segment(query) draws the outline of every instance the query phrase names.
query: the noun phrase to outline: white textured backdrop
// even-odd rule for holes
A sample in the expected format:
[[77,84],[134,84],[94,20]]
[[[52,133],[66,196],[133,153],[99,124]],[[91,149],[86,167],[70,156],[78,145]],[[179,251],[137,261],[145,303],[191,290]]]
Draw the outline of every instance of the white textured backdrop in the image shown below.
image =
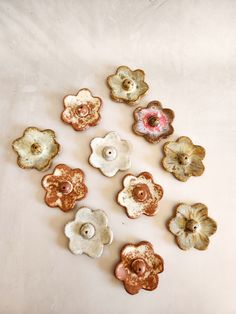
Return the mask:
[[[161,0],[155,1],[141,0],[117,1],[107,0],[73,1],[69,0],[51,1],[0,1],[0,165],[0,314],[121,314],[125,313],[146,314],[236,314],[235,286],[236,266],[235,239],[236,203],[235,178],[236,144],[236,0]],[[73,256],[67,248],[68,241],[63,233],[64,225],[75,216],[73,211],[66,214],[57,209],[48,208],[43,202],[44,192],[39,183],[43,175],[35,170],[23,170],[16,166],[16,156],[11,147],[12,140],[20,136],[25,128],[32,125],[42,128],[53,128],[63,151],[53,164],[63,162],[72,167],[81,167],[85,172],[89,195],[79,204],[104,209],[107,213],[114,232],[114,244],[105,248],[104,255],[96,261],[85,256]],[[141,104],[157,99],[177,113],[174,123],[175,131],[172,140],[181,135],[190,136],[194,143],[204,146],[207,152],[205,160],[206,171],[203,176],[191,179],[186,183],[179,182],[160,167],[162,143],[153,146],[131,132],[133,108],[110,100],[105,78],[121,64],[144,70],[150,89]],[[138,173],[145,170],[151,172],[157,182],[163,186],[165,193],[157,216],[130,220],[115,202],[115,196],[121,187],[122,172],[110,179],[103,176],[86,162],[90,153],[89,142],[94,136],[102,136],[110,130],[118,131],[122,137],[131,141],[133,145],[131,173]],[[114,278],[113,269],[119,257],[119,250],[125,242],[147,240],[153,243],[156,251],[165,259],[165,271],[160,276],[159,288],[152,292],[141,291],[136,297],[128,295],[119,281]],[[173,236],[166,229],[166,222],[173,213],[174,206],[180,202],[202,202],[209,206],[209,215],[218,222],[218,231],[211,239],[209,249],[203,252],[195,250],[185,252],[176,247]],[[60,121],[63,96],[69,93],[75,93],[82,87],[90,88],[94,94],[103,98],[102,121],[100,125],[80,134]]]

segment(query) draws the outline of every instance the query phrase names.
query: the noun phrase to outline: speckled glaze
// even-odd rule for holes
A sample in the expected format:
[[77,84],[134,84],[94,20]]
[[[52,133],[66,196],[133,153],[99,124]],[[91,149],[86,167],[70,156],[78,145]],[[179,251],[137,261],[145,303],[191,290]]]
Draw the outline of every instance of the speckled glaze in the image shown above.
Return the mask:
[[76,201],[83,199],[87,193],[87,188],[84,182],[84,172],[80,169],[72,169],[64,164],[60,164],[55,167],[53,174],[47,175],[43,177],[42,182],[42,187],[46,190],[45,201],[48,206],[53,207],[59,207],[62,211],[66,212],[74,208]]
[[46,171],[51,165],[53,158],[58,154],[60,149],[60,145],[56,142],[55,137],[55,132],[49,129],[41,130],[35,127],[28,127],[24,132],[22,137],[17,139],[13,142],[12,146],[14,150],[18,155],[17,162],[19,166],[24,169],[29,169],[34,168],[40,171]]
[[92,166],[99,169],[105,176],[110,177],[114,176],[119,170],[123,171],[129,169],[131,165],[130,158],[130,145],[127,140],[122,140],[119,135],[115,132],[109,132],[106,136],[102,138],[98,137],[93,139],[90,144],[92,151],[92,153],[89,158],[89,161]]
[[135,122],[133,125],[133,130],[136,134],[144,137],[148,142],[153,143],[158,143],[162,139],[166,138],[174,132],[173,126],[171,124],[174,118],[174,113],[171,109],[163,108],[159,101],[152,101],[145,107],[138,107],[134,112],[134,116]]
[[94,97],[89,89],[84,88],[79,91],[77,95],[67,95],[64,99],[64,110],[62,113],[61,117],[64,122],[72,125],[73,129],[77,131],[83,131],[89,128],[89,127],[97,125],[100,120],[100,109],[102,104],[102,100],[98,97]]
[[162,161],[162,164],[165,170],[172,173],[175,177],[177,179],[184,182],[188,180],[192,176],[201,176],[204,171],[204,166],[202,162],[205,156],[205,150],[203,147],[193,144],[190,138],[184,136],[179,138],[175,141],[172,141],[165,143],[163,148],[165,156]]
[[157,212],[158,203],[163,196],[163,191],[162,187],[154,182],[151,174],[147,172],[143,172],[137,176],[137,177],[131,174],[126,175],[123,180],[123,188],[118,194],[117,200],[120,205],[124,207],[129,218],[137,218],[141,215],[144,214],[148,216],[154,216]]
[[121,66],[117,68],[117,69],[115,74],[108,77],[107,80],[108,85],[111,91],[111,98],[118,102],[124,102],[128,104],[132,104],[136,102],[142,96],[146,93],[149,88],[147,84],[144,80],[145,78],[145,74],[142,70],[138,69],[133,71],[126,66]]
[[108,226],[108,220],[107,216],[105,212],[101,210],[92,210],[86,207],[82,207],[77,212],[74,220],[68,223],[65,227],[65,234],[69,239],[69,248],[71,252],[77,255],[80,254],[86,254],[92,258],[99,257],[102,255],[104,245],[111,244],[113,239],[113,234],[111,230]]
[[126,244],[121,251],[120,257],[120,261],[117,265],[115,269],[115,274],[116,278],[122,281],[127,292],[133,295],[138,293],[140,289],[143,289],[151,291],[157,288],[159,280],[158,274],[164,271],[164,263],[162,258],[158,255],[154,253],[153,247],[151,243],[144,241],[135,244]]
[[208,210],[206,205],[199,203],[192,205],[193,206],[183,203],[177,206],[176,212],[176,216],[170,220],[169,227],[170,231],[176,236],[176,240],[179,247],[184,250],[187,250],[194,247],[199,250],[206,250],[209,244],[209,236],[213,235],[217,231],[217,226],[216,222],[212,219],[208,217]]

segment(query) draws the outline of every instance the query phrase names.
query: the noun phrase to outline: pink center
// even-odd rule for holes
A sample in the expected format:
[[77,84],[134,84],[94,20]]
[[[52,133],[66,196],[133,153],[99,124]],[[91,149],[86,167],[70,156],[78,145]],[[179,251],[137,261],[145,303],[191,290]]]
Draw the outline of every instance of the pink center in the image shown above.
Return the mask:
[[[153,131],[162,132],[168,125],[168,120],[166,116],[160,111],[149,111],[144,115],[142,119],[144,124],[145,128],[151,131]],[[150,123],[150,121],[153,121],[156,120],[156,123]]]

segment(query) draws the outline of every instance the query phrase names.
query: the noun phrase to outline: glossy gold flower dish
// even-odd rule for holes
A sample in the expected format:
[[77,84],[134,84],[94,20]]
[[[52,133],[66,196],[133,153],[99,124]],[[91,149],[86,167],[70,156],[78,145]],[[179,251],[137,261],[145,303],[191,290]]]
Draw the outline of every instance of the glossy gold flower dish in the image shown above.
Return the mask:
[[53,159],[59,152],[60,146],[56,140],[55,132],[49,129],[41,130],[35,127],[28,127],[24,132],[22,137],[21,137],[13,141],[12,147],[18,156],[17,161],[19,167],[26,169],[34,168],[40,171],[46,171],[51,165]]
[[192,176],[201,176],[204,171],[204,166],[202,162],[205,156],[205,149],[198,145],[193,144],[190,138],[184,136],[179,138],[175,141],[170,141],[164,144],[164,148],[163,146],[165,156],[162,161],[162,164],[166,171],[171,173],[179,180],[184,182],[188,180]]
[[208,248],[209,242],[209,237],[215,233],[217,229],[217,224],[212,218],[208,217],[208,210],[206,205],[199,203],[192,205],[182,203],[177,207],[176,212],[176,216],[170,220],[169,227],[170,231],[176,236],[176,240],[179,247],[184,250],[187,250],[193,247],[199,250],[204,250]]
[[111,98],[118,102],[124,102],[128,104],[132,104],[136,102],[142,96],[146,93],[149,88],[147,83],[144,81],[145,77],[145,72],[139,69],[132,71],[129,67],[125,66],[121,66],[117,69],[115,74],[111,75],[107,78],[107,82],[109,87],[111,91]]

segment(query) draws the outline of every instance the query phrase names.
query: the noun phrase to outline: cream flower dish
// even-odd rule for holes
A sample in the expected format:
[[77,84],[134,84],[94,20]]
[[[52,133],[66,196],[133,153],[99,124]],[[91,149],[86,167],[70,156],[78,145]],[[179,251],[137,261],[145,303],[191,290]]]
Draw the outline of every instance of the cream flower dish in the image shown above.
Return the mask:
[[34,168],[40,171],[46,171],[51,165],[53,158],[59,153],[60,145],[56,142],[55,137],[55,132],[49,129],[44,130],[40,130],[35,127],[28,127],[24,132],[22,137],[17,139],[13,142],[12,146],[18,157],[17,161],[20,168]]
[[131,165],[130,156],[130,145],[128,141],[121,139],[119,135],[115,132],[109,132],[106,136],[102,138],[98,137],[93,139],[90,144],[92,151],[92,153],[89,158],[89,161],[92,166],[99,169],[105,176],[110,177],[114,176],[119,170],[123,171],[129,169]]
[[108,220],[107,216],[104,211],[100,210],[93,210],[86,207],[81,207],[76,214],[74,221],[69,222],[65,227],[65,234],[69,239],[69,248],[73,254],[79,255],[84,253],[93,258],[102,256],[104,245],[111,244],[113,239],[113,234],[111,230],[108,226]]
[[204,204],[198,203],[191,206],[187,204],[182,203],[177,207],[176,214],[174,218],[170,220],[169,227],[170,231],[176,236],[176,240],[179,247],[184,250],[187,250],[193,247],[199,250],[204,250],[208,248],[209,242],[209,237],[215,233],[217,229],[217,224],[213,219],[208,217],[208,209]]
[[124,102],[128,104],[131,104],[137,101],[140,97],[146,93],[149,88],[147,83],[144,81],[145,75],[144,71],[138,69],[133,71],[126,66],[120,66],[114,75],[110,75],[107,79],[108,86],[111,90],[111,97],[116,101],[120,102]]

